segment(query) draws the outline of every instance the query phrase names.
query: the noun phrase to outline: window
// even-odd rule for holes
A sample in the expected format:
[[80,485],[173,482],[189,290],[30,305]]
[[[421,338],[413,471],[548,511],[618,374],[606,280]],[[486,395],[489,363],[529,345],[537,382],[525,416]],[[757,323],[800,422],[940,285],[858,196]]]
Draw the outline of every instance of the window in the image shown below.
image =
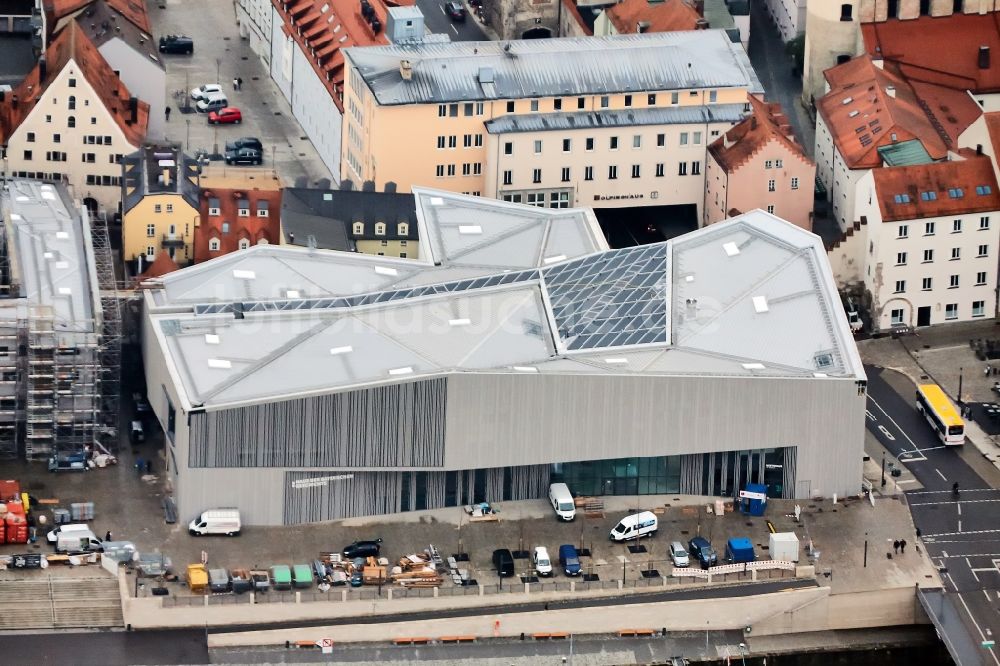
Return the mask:
[[54,135],[53,133],[53,143],[60,143],[61,141],[61,136],[59,133],[55,133]]
[[648,94],[647,97],[647,105],[650,106],[655,106],[656,102],[656,94]]
[[562,98],[558,98],[553,100],[553,109],[557,111],[562,109]]
[[633,148],[641,148],[641,135],[634,135],[633,138]]
[[563,152],[571,152],[571,149],[572,143],[571,139],[563,139],[562,144],[562,148]]
[[768,191],[771,192],[775,192],[776,190],[776,182],[773,178],[768,181]]
[[536,183],[541,183],[542,177],[542,173],[541,169],[537,168],[532,170],[532,182],[538,184]]
[[767,212],[770,214],[774,214],[775,208],[775,206],[773,205],[767,205]]
[[451,177],[455,176],[456,172],[456,165],[454,164],[451,164],[447,165],[447,176]]
[[981,196],[985,196],[991,194],[992,190],[990,185],[981,185],[976,187],[976,191],[977,195]]
[[628,94],[624,96],[624,104],[627,108],[628,107],[632,106],[632,95]]
[[981,317],[985,316],[985,301],[981,300],[977,301],[973,301],[972,308],[972,317]]
[[928,277],[922,278],[922,285],[921,287],[923,291],[930,291],[932,288],[932,278]]
[[641,172],[640,165],[632,165],[631,170],[632,178],[639,178]]
[[352,230],[353,234],[359,236],[364,234],[364,223],[360,221],[353,223],[353,228]]
[[76,87],[76,79],[74,78],[69,78],[68,81],[68,87]]
[[147,224],[147,237],[151,238],[156,236],[156,231],[155,224]]
[[92,125],[96,125],[96,117],[91,117],[90,120],[90,124]]
[[908,194],[898,194],[894,196],[894,202],[898,204],[906,203],[910,203],[910,198]]
[[954,219],[953,222],[953,228],[952,233],[960,233],[962,229],[962,219]]
[[166,213],[171,214],[169,213],[173,213],[173,204],[168,203],[167,205],[166,203]]
[[474,146],[477,147],[482,147],[483,145],[483,133],[479,133],[474,136]]
[[407,253],[405,252],[400,252],[399,255],[400,258],[407,258]]
[[257,217],[262,218],[267,218],[268,216],[268,209],[266,208],[258,208],[257,211]]
[[655,177],[664,177],[664,167],[665,167],[664,163],[657,163],[655,167]]
[[676,106],[679,102],[679,93],[677,92],[672,92],[671,95],[671,104]]
[[230,230],[230,226],[229,222],[223,222],[222,225],[222,233],[227,234],[228,234]]
[[45,118],[45,122],[47,123],[51,123],[52,121],[52,116],[50,115],[46,115]]
[[582,97],[581,97],[577,99],[577,108],[580,109],[585,109],[586,100]]
[[948,193],[949,197],[955,199],[961,198],[964,196],[964,192],[962,188],[949,188]]
[[542,150],[542,141],[540,140],[535,140],[533,143],[534,148],[534,152],[537,156],[537,154],[541,154]]
[[617,150],[618,148],[618,137],[614,136],[610,138],[609,145],[611,150]]
[[945,317],[946,320],[952,320],[957,319],[958,315],[958,306],[957,302],[952,304],[946,304],[946,308]]
[[383,247],[387,247],[388,245],[388,241],[386,240],[381,240],[380,242],[380,246]]
[[386,231],[386,224],[383,222],[376,222],[374,226],[375,226],[375,235],[380,236],[385,235]]
[[459,105],[456,103],[452,103],[454,104],[449,104],[449,117],[458,117],[458,110]]
[[700,145],[702,141],[702,132],[698,131],[697,131],[693,133],[693,143],[696,145]]
[[894,293],[904,293],[906,284],[905,280],[896,280],[895,283],[895,288]]
[[[988,245],[984,244],[978,245],[978,257],[986,257],[988,254]],[[955,248],[956,250],[959,248]]]
[[208,212],[209,216],[219,216],[220,214],[220,209],[217,207],[209,207]]
[[898,225],[898,238],[908,238],[908,225]]
[[513,153],[513,143],[511,142],[505,142],[504,145],[504,154],[507,155],[512,155]]
[[31,150],[25,150],[23,153],[23,157],[25,161],[29,161],[32,160],[33,154]]
[[478,162],[473,164],[473,175],[477,176],[482,175],[482,162]]
[[564,191],[562,192],[554,192],[550,193],[550,198],[549,208],[568,208],[569,200],[569,192]]
[[76,123],[75,116],[68,116],[67,121],[67,126],[70,128],[74,128],[76,127]]
[[452,149],[457,147],[457,135],[452,135],[448,137],[448,148]]
[[146,251],[146,256],[149,261],[151,261],[154,256],[155,258],[155,247],[153,246],[147,246]]
[[561,170],[561,182],[570,182],[570,167],[563,167]]
[[512,185],[512,170],[505,170],[503,173],[503,185]]
[[26,137],[26,141],[31,143],[35,142],[35,133],[33,132],[27,132]]
[[506,109],[508,113],[513,113],[515,110],[515,102],[511,101],[508,101],[506,105]]
[[686,132],[681,132],[680,135],[680,145],[686,145],[688,144],[689,134]]
[[245,250],[249,248],[250,244],[249,240],[245,238],[243,238],[239,240],[238,247],[239,250]]
[[766,160],[765,163],[765,169],[772,169],[774,164],[773,160]]
[[783,160],[781,159],[776,159],[775,162],[775,167],[779,169],[783,168]]
[[687,174],[687,163],[685,162],[680,162],[678,168],[678,175],[682,176],[686,176]]
[[613,165],[612,165],[610,166],[609,167],[609,172],[608,179],[613,180],[617,179],[617,166]]
[[934,191],[923,191],[920,195],[922,201],[933,201],[937,200],[937,193]]
[[934,235],[935,231],[935,222],[925,222],[925,230],[924,235]]
[[477,102],[475,105],[475,112],[477,116],[481,116],[484,115],[484,103],[482,102]]
[[700,175],[700,161],[693,161],[691,165],[691,171],[692,175]]
[[446,117],[447,115],[447,106],[444,104],[439,104],[438,107],[438,116],[441,117]]
[[660,132],[657,136],[656,143],[657,147],[664,147],[665,145],[665,134],[661,133]]
[[469,176],[471,173],[471,163],[463,163],[462,166],[462,175],[465,176]]
[[436,177],[440,178],[445,176],[444,175],[444,171],[445,169],[444,165],[436,165],[435,172]]
[[792,177],[790,183],[791,181],[791,189],[793,190],[797,190],[799,186],[799,181],[798,177]]
[[162,208],[161,204],[154,204],[154,213],[158,214],[162,212]]
[[716,103],[717,101],[717,91],[712,89],[709,93],[709,102],[712,103]]
[[848,22],[852,20],[852,15],[853,9],[851,4],[845,4],[847,3],[841,5],[841,12],[840,21],[848,21]]
[[[402,236],[408,236],[408,223],[402,222],[397,224],[397,235]],[[405,244],[406,241],[401,241],[401,244]]]
[[976,281],[975,286],[982,286],[986,284],[987,280],[987,272],[977,272]]
[[979,230],[986,230],[990,228],[990,220],[989,216],[981,216],[980,221]]
[[593,181],[593,166],[586,166],[584,170],[584,181]]
[[928,249],[923,251],[923,262],[926,263],[933,262],[933,257],[934,253],[933,249]]
[[545,207],[545,196],[544,192],[532,192],[527,194],[525,203],[532,206],[539,207]]
[[[896,265],[901,266],[906,265],[907,261],[907,254],[908,253],[904,252],[897,253]],[[872,250],[872,245],[870,243],[870,254]]]
[[472,141],[473,135],[469,134],[465,134],[463,137],[463,148],[470,148],[472,145]]
[[601,96],[600,100],[600,104],[601,108],[608,108],[609,106],[609,96]]
[[209,242],[209,250],[212,252],[218,252],[220,249],[220,240],[217,238],[211,238]]
[[473,116],[474,105],[470,102],[464,103],[463,108],[463,112],[464,116],[469,117]]
[[960,283],[959,279],[959,275],[951,275],[949,278],[949,288],[951,289],[958,288]]
[[585,150],[588,151],[593,151],[594,149],[594,139],[592,138],[586,138],[585,141]]
[[903,317],[904,313],[903,309],[891,309],[891,325],[900,325],[904,323]]

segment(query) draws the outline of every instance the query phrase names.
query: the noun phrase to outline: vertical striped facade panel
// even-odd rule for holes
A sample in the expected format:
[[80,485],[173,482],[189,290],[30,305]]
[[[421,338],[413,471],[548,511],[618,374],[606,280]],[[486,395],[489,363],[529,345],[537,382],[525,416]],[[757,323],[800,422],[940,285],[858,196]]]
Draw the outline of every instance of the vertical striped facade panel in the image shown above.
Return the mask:
[[785,481],[782,496],[785,499],[789,499],[794,498],[797,485],[796,480],[796,469],[797,449],[793,447],[789,447],[784,450],[783,469]]
[[703,477],[704,458],[704,454],[694,454],[681,456],[680,487],[680,493],[685,494],[701,494],[703,490],[702,475]]
[[357,472],[353,473],[292,471],[285,473],[284,504],[283,524],[292,524],[325,521],[364,515],[379,515],[393,513],[400,511],[401,474],[391,472]]
[[191,414],[191,432],[188,465],[193,468],[204,467],[363,467],[367,468],[442,467],[444,460],[445,418],[447,379],[435,379],[426,381],[391,385],[355,391]]

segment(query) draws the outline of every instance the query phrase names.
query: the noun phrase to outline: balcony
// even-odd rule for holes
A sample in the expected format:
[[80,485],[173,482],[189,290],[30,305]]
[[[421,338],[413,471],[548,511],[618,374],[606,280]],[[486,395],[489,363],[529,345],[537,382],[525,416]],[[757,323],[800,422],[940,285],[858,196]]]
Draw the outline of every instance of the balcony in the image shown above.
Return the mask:
[[162,235],[162,247],[167,248],[173,247],[175,248],[184,247],[186,243],[182,235],[176,234],[171,234],[167,233]]

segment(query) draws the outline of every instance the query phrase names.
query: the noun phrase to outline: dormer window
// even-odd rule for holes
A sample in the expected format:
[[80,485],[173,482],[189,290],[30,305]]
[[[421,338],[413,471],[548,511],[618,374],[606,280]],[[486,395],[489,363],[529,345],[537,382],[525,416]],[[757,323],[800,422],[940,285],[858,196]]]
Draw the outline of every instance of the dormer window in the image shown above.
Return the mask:
[[216,207],[210,207],[208,211],[209,216],[219,216],[220,214],[220,209]]
[[353,235],[360,236],[364,234],[364,223],[359,221],[353,223]]
[[397,225],[397,235],[402,236],[408,236],[408,223],[402,222]]
[[249,217],[250,215],[250,209],[248,208],[239,208],[238,211],[238,216],[241,217]]
[[261,218],[265,218],[268,217],[268,209],[266,208],[258,208],[257,211],[257,216]]
[[210,252],[219,252],[221,244],[219,238],[211,238],[209,242],[209,248]]
[[377,222],[375,225],[375,234],[379,236],[385,235],[386,231],[386,226],[384,222]]
[[245,250],[249,248],[250,244],[249,240],[245,238],[239,240],[239,249],[241,250]]

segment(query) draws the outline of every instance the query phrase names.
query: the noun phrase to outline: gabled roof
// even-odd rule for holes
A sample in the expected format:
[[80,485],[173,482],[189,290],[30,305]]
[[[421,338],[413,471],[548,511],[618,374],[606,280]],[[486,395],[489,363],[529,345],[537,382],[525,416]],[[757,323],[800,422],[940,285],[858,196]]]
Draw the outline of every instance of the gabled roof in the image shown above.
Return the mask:
[[191,208],[197,210],[199,205],[199,193],[198,176],[201,165],[193,158],[186,156],[179,146],[167,145],[144,145],[136,152],[125,156],[122,163],[123,177],[123,210],[126,214],[147,196],[151,195],[172,194],[181,196]]
[[[216,187],[209,182],[203,182],[199,207],[202,222],[194,231],[194,262],[203,262],[238,250],[241,237],[250,240],[251,245],[262,240],[269,244],[280,243],[280,216],[282,192],[277,186],[265,189],[258,187],[242,189]],[[208,246],[213,237],[219,240],[220,250],[212,252]],[[239,216],[239,208],[249,209],[249,216]],[[219,209],[219,215],[209,215],[210,207]],[[222,223],[227,223],[227,231],[223,231]],[[261,211],[265,212],[264,216],[259,215]]]
[[930,218],[1000,210],[1000,192],[991,162],[988,157],[983,156],[965,160],[938,162],[913,166],[889,167],[872,170],[876,195],[884,222]]
[[992,147],[992,154],[995,160],[1000,161],[1000,112],[989,112],[984,114],[984,118]]
[[[99,0],[104,2],[118,14],[148,34],[152,29],[143,0]],[[61,20],[94,4],[96,0],[44,0],[46,11],[53,19],[50,25],[55,26]]]
[[791,134],[792,130],[778,103],[766,103],[753,96],[749,97],[752,108],[752,115],[727,131],[710,145],[708,150],[719,164],[730,174],[749,160],[763,148],[776,141],[808,164],[814,164],[806,155],[801,145],[796,142]]
[[157,252],[156,258],[137,278],[138,281],[148,280],[161,277],[172,272],[179,270],[178,264],[170,257],[169,253],[165,251]]
[[[902,75],[912,79],[946,86],[957,89],[984,93],[1000,91],[1000,13],[989,12],[984,14],[968,14],[960,13],[939,17],[922,17],[912,20],[891,19],[881,22],[861,24],[861,32],[866,52],[874,57],[881,57],[897,66]],[[990,56],[987,68],[980,67],[979,50],[982,45],[988,47]]]
[[[414,196],[408,193],[300,188],[284,188],[281,206],[283,242],[301,246],[308,246],[310,235],[315,239],[316,247],[352,251],[356,240],[418,240],[418,223]],[[376,222],[386,223],[385,233],[376,236],[374,231]],[[353,228],[355,222],[364,222],[364,234],[355,234]],[[399,222],[407,222],[406,235],[398,235]]]
[[148,122],[149,104],[137,99],[134,120],[130,107],[130,93],[77,23],[73,21],[50,43],[45,53],[45,78],[41,79],[41,65],[37,64],[25,78],[0,105],[0,142],[5,144],[11,135],[29,115],[47,88],[70,61],[75,62],[82,76],[88,81],[131,145],[138,146],[146,134]]
[[882,69],[875,65],[869,56],[860,56],[824,72],[832,89],[817,102],[817,107],[848,167],[854,169],[877,168],[882,162],[876,148],[887,143],[919,139],[933,159],[947,158],[949,135],[935,128],[909,83],[890,68]]
[[130,46],[145,59],[164,69],[164,64],[157,45],[149,28],[144,9],[140,15],[134,15],[135,21],[129,19],[128,15],[122,13],[119,8],[126,4],[121,0],[91,0],[87,6],[66,19],[78,22],[83,30],[99,49],[111,39],[120,39]]
[[690,0],[667,0],[659,2],[651,2],[647,0],[625,0],[606,9],[605,13],[619,34],[639,33],[638,23],[643,22],[648,23],[641,32],[689,31],[699,29],[698,21],[704,20]]

